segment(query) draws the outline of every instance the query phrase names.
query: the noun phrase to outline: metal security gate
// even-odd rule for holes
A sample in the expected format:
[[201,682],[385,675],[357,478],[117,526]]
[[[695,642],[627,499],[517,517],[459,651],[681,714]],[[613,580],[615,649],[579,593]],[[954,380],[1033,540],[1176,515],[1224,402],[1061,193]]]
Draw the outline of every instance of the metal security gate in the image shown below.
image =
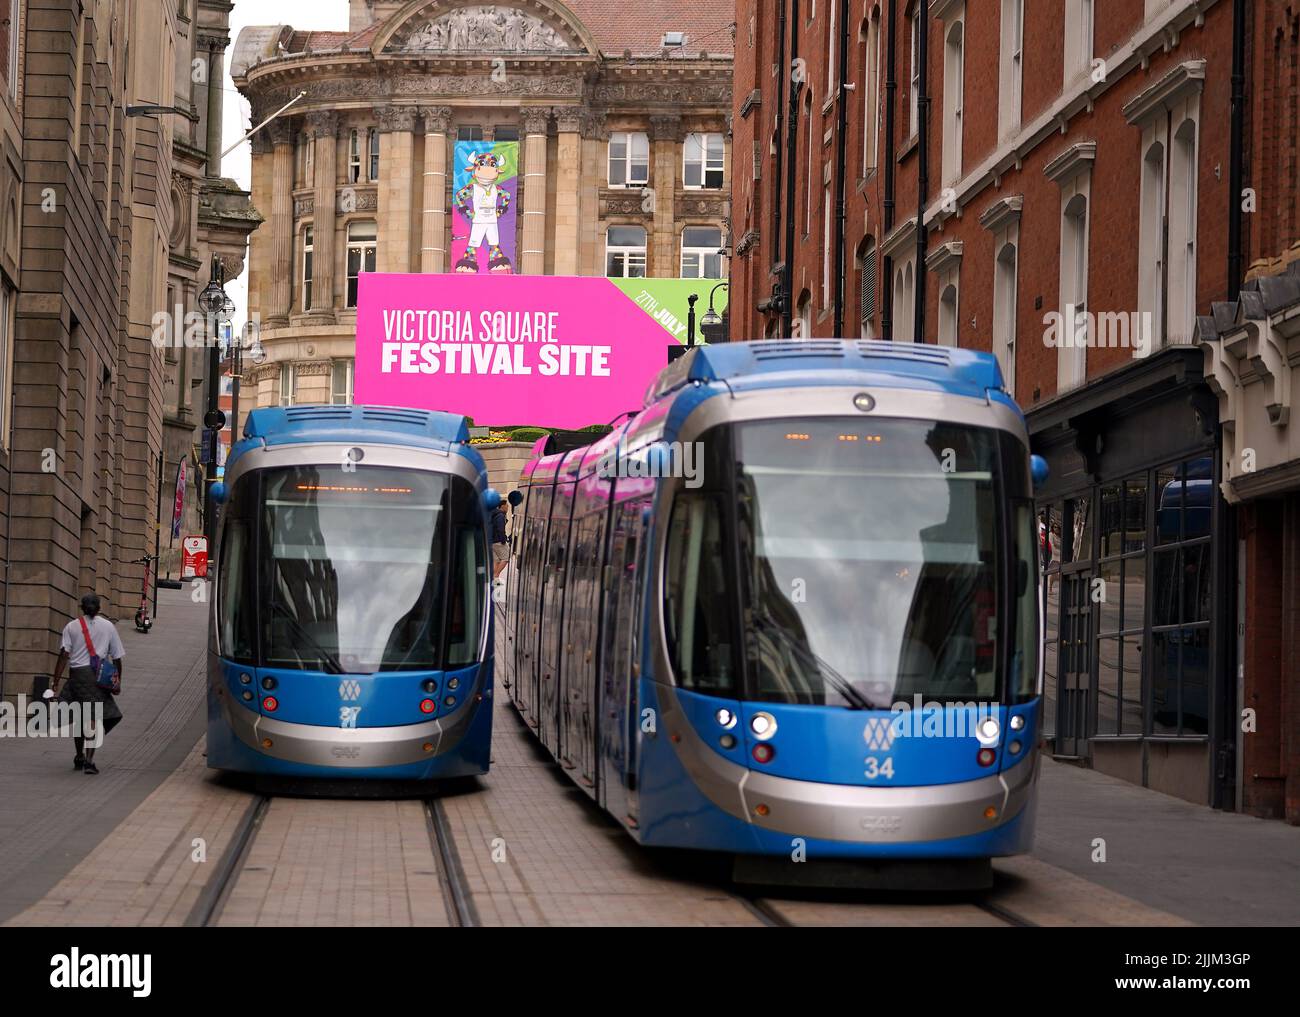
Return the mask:
[[1064,756],[1085,756],[1090,725],[1091,659],[1093,613],[1090,592],[1090,576],[1088,571],[1062,575],[1062,612],[1060,636],[1060,677],[1057,728],[1057,754]]

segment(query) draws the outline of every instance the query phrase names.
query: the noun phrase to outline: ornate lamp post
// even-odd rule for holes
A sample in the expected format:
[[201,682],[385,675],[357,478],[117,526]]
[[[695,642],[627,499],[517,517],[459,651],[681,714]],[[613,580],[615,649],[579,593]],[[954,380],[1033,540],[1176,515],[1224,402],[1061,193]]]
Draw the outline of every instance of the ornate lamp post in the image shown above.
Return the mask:
[[212,326],[208,350],[207,377],[207,404],[204,420],[205,435],[204,488],[204,531],[208,541],[209,554],[212,552],[215,533],[211,492],[215,477],[218,454],[219,435],[225,421],[218,405],[220,370],[220,355],[218,339],[218,323],[223,317],[228,321],[234,310],[234,305],[224,290],[224,270],[219,257],[213,254],[210,281],[197,297],[198,306]]

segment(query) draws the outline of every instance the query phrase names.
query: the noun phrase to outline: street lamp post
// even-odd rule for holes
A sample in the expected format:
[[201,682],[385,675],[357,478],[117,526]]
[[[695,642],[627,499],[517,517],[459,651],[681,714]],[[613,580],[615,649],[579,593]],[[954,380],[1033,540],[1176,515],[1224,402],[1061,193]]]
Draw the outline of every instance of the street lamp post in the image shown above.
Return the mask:
[[215,479],[220,431],[224,423],[224,417],[218,406],[220,366],[218,323],[221,314],[231,314],[230,301],[223,287],[224,271],[219,257],[213,254],[210,282],[198,296],[198,304],[211,326],[207,368],[207,403],[204,421],[207,453],[204,464],[204,530],[210,554],[215,534],[211,493]]
[[729,289],[729,282],[723,281],[713,286],[709,294],[708,309],[700,319],[701,329],[708,336],[706,329],[722,325],[724,318],[714,308],[714,300],[716,292],[720,289]]

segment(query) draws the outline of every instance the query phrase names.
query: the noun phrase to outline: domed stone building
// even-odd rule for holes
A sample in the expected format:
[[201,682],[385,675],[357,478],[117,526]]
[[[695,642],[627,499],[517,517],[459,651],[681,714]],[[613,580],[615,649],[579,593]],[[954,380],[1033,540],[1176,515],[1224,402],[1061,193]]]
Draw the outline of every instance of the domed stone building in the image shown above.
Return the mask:
[[246,27],[237,40],[230,71],[250,102],[255,126],[303,91],[303,97],[253,137],[252,199],[268,220],[251,238],[248,314],[259,317],[266,362],[245,369],[241,407],[351,401],[358,275],[365,271],[442,273],[452,269],[454,151],[458,141],[518,142],[512,271],[533,274],[725,278],[729,228],[732,7],[661,1],[635,10],[598,0],[497,2],[352,0],[348,31],[302,31],[288,26]]

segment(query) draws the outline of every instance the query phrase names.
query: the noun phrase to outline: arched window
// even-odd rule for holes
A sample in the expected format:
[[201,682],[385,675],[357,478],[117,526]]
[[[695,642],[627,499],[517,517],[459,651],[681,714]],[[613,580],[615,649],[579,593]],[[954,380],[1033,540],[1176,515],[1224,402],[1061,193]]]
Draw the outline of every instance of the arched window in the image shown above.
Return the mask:
[[879,95],[880,61],[880,20],[879,7],[872,9],[870,18],[864,21],[861,33],[863,43],[861,64],[863,81],[861,86],[863,99],[863,140],[862,175],[866,176],[877,164],[878,150],[880,104]]
[[1170,341],[1191,342],[1196,313],[1196,284],[1197,182],[1197,123],[1189,118],[1182,121],[1174,133],[1171,155],[1169,218],[1169,250],[1167,255],[1170,265],[1169,310],[1169,337]]
[[938,337],[938,344],[944,346],[955,347],[957,343],[958,329],[958,290],[956,285],[950,283],[940,295],[939,306]]
[[997,252],[994,270],[993,351],[1000,364],[1008,392],[1015,393],[1015,358],[1017,287],[1017,246],[1009,241]]
[[812,338],[812,297],[808,290],[804,290],[801,294],[797,306],[797,314],[794,324],[797,335],[793,337],[804,340]]
[[946,185],[954,182],[961,177],[962,157],[964,87],[964,24],[959,19],[949,27],[945,42],[943,130],[942,149],[942,182]]
[[861,338],[866,339],[876,338],[874,322],[876,304],[877,260],[878,254],[873,236],[866,236],[860,244],[857,256],[857,266],[859,270],[859,318],[861,326]]
[[1138,282],[1140,311],[1150,316],[1153,336],[1163,337],[1163,304],[1165,263],[1166,155],[1165,146],[1158,140],[1149,145],[1143,156],[1140,194],[1139,237],[1139,263]]

